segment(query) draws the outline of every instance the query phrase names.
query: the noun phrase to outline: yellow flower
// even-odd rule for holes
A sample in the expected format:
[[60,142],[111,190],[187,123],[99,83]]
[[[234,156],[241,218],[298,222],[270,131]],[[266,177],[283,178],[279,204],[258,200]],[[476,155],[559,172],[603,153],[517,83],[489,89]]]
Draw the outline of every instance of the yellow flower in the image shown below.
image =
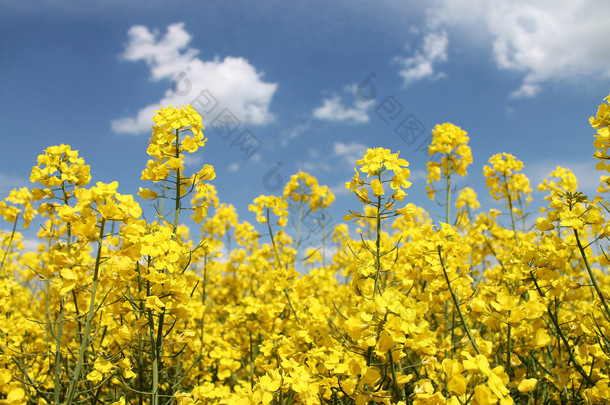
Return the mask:
[[417,208],[414,204],[410,203],[404,207],[396,210],[396,213],[404,216],[405,219],[411,219],[416,212],[417,212]]
[[26,398],[26,394],[23,388],[18,387],[18,388],[11,389],[8,393],[6,397],[5,404],[8,405],[19,405],[24,404],[27,402],[25,396]]
[[[203,134],[202,118],[189,104],[180,108],[169,105],[158,110],[153,118],[154,124],[147,152],[153,159],[148,160],[146,169],[142,173],[141,180],[151,180],[157,182],[168,178],[171,173],[180,173],[180,184],[174,184],[179,188],[187,185],[188,177],[183,177],[184,165],[184,152],[193,153],[205,145],[206,139]],[[201,175],[192,179],[191,184],[204,179]],[[186,131],[191,133],[181,138],[180,134]],[[211,166],[207,165],[204,169],[208,171]],[[151,193],[146,193],[146,198],[150,197]],[[214,177],[207,176],[210,180]]]
[[389,149],[382,148],[369,148],[363,158],[356,161],[356,164],[361,166],[360,171],[367,174],[367,178],[374,175],[379,175],[384,171],[396,171],[403,167],[408,166],[408,162],[404,159],[398,158],[399,153],[392,154]]
[[498,401],[497,397],[493,394],[489,387],[485,385],[477,385],[474,390],[474,399],[478,405],[492,405],[497,403]]
[[507,208],[516,202],[521,200],[527,205],[531,202],[531,189],[529,180],[523,173],[516,173],[523,169],[523,163],[510,154],[504,153],[499,153],[490,157],[489,161],[490,165],[485,165],[483,169],[483,173],[486,177],[486,184],[489,189],[492,198],[496,200],[506,199],[507,203]]
[[60,144],[62,145],[48,147],[43,154],[38,156],[38,165],[33,167],[30,178],[31,183],[40,183],[48,188],[58,187],[62,185],[68,186],[72,185],[83,186],[87,185],[91,179],[89,166],[84,164],[84,160],[78,157],[78,151],[73,151],[69,145]]
[[272,212],[279,217],[277,224],[281,226],[285,226],[287,222],[288,210],[288,203],[284,198],[273,196],[267,196],[261,195],[254,200],[248,207],[249,210],[256,213],[257,217],[256,218],[259,223],[266,223],[270,212]]
[[519,392],[523,393],[527,393],[533,391],[535,388],[538,380],[535,378],[530,378],[528,379],[524,379],[519,383],[518,388]]
[[[448,179],[454,173],[464,177],[467,173],[467,168],[472,162],[472,156],[470,147],[467,144],[469,140],[468,134],[459,127],[449,123],[436,125],[432,132],[432,141],[428,148],[429,156],[434,156],[436,153],[441,155],[440,162],[434,161],[427,161],[427,167],[428,171],[427,178],[427,183],[430,184],[441,179],[441,175]],[[430,187],[428,195],[432,200],[435,196]]]
[[93,371],[88,374],[87,373],[86,379],[89,381],[93,382],[94,384],[98,384],[103,380],[104,376],[102,373],[97,370],[93,370]]
[[379,335],[379,339],[377,343],[377,350],[382,353],[386,353],[389,350],[394,348],[395,344],[394,340],[390,334],[385,330],[382,330]]
[[538,230],[543,231],[547,231],[555,229],[555,227],[552,222],[545,218],[537,218],[536,222],[536,226]]
[[145,304],[146,308],[152,309],[152,310],[156,312],[161,313],[164,311],[165,305],[159,298],[159,297],[155,295],[156,296],[150,296],[146,297],[146,301]]
[[385,193],[383,187],[381,183],[378,179],[373,179],[370,185],[373,191],[373,195],[378,196],[384,195]]
[[268,374],[264,374],[266,375],[261,376],[257,385],[260,391],[262,396],[261,400],[264,405],[267,405],[271,403],[273,399],[273,393],[280,389],[282,380],[279,378],[273,378]]
[[607,102],[600,105],[597,112],[596,117],[590,117],[590,125],[597,130],[597,134],[595,136],[594,147],[597,149],[594,154],[595,158],[600,160],[596,167],[599,170],[603,170],[610,171],[610,166],[608,163],[608,159],[610,158],[608,150],[610,146],[610,104],[607,103],[610,99],[610,95],[603,99]]
[[467,381],[465,377],[461,374],[453,374],[448,381],[447,388],[454,393],[459,396],[463,395],[466,391]]

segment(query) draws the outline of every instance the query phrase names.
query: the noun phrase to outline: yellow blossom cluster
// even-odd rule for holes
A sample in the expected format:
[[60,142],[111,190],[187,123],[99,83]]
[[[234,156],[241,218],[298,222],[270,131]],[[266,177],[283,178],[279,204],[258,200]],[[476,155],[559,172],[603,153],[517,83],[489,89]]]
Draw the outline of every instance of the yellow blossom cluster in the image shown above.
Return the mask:
[[[455,125],[450,123],[443,123],[435,126],[432,132],[433,137],[431,143],[428,148],[429,155],[433,156],[440,153],[440,161],[429,161],[427,164],[427,183],[430,184],[441,179],[441,175],[447,178],[454,173],[464,177],[467,173],[467,168],[472,162],[472,156],[470,147],[468,145],[469,138],[466,131]],[[436,192],[432,187],[427,186],[428,196],[433,199]]]
[[599,105],[598,110],[595,117],[590,117],[590,125],[597,130],[597,134],[595,136],[594,147],[597,149],[594,154],[595,158],[600,160],[596,167],[599,170],[603,170],[610,171],[610,166],[608,162],[609,157],[608,150],[610,147],[610,95],[604,99],[606,102]]
[[[414,212],[413,203],[394,211],[395,201],[402,202],[406,194],[404,190],[410,187],[412,183],[408,180],[410,176],[409,163],[404,159],[398,157],[399,153],[392,154],[389,149],[379,148],[369,148],[363,158],[355,162],[360,167],[355,169],[355,174],[350,182],[345,183],[350,193],[354,192],[360,202],[369,205],[377,205],[380,215],[387,216],[400,214],[407,216]],[[361,213],[350,210],[350,215],[344,215],[346,221],[367,217]],[[367,180],[372,177],[374,178],[368,182],[360,178],[360,172],[367,174]],[[389,182],[389,188],[393,191],[390,196],[385,197]],[[369,188],[375,198],[371,200],[368,192]]]
[[[414,405],[610,404],[610,274],[608,209],[602,196],[583,196],[575,177],[567,168],[557,167],[537,188],[547,194],[541,216],[534,221],[526,218],[531,188],[520,161],[510,154],[493,155],[483,170],[492,198],[506,202],[498,209],[482,210],[474,188],[456,188],[455,176],[463,176],[472,162],[466,132],[448,122],[434,128],[431,155],[442,154],[440,162],[428,164],[428,183],[444,179],[447,184],[445,221],[432,221],[436,214],[406,201],[410,175],[408,162],[386,148],[370,148],[355,164],[355,175],[345,186],[363,206],[330,229],[326,212],[335,196],[310,175],[300,171],[290,178],[281,195],[258,196],[250,206],[252,223],[242,219],[233,205],[220,202],[213,184],[214,168],[206,165],[192,177],[183,175],[184,153],[193,153],[205,143],[200,118],[191,107],[166,107],[157,113],[143,179],[153,181],[158,190],[142,189],[139,196],[154,203],[158,216],[144,220],[139,200],[121,192],[118,182],[90,184],[90,169],[76,151],[65,145],[46,148],[31,173],[36,187],[13,190],[0,204],[0,215],[9,226],[0,226],[0,404],[177,404]],[[27,249],[22,231],[39,214],[38,247]],[[181,213],[188,210],[201,229],[195,237],[181,221]],[[603,129],[607,110],[591,121]],[[606,148],[598,135],[596,149]],[[450,201],[453,190],[459,190],[455,202]]]
[[292,176],[284,188],[283,195],[284,199],[306,203],[309,205],[309,209],[313,212],[317,211],[319,207],[326,208],[331,205],[335,198],[333,194],[327,186],[320,186],[315,178],[307,173],[300,171],[298,173]]

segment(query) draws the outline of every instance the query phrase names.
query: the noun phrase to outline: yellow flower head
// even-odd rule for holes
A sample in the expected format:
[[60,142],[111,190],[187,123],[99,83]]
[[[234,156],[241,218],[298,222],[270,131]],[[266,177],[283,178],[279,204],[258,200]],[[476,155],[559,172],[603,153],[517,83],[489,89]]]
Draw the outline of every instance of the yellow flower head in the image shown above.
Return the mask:
[[494,200],[507,199],[507,208],[511,201],[524,200],[526,206],[531,200],[531,189],[529,180],[525,174],[518,173],[523,167],[523,163],[511,154],[505,153],[499,153],[492,156],[489,160],[490,165],[484,165],[483,172],[486,177],[486,183],[491,195]]
[[288,211],[288,203],[284,198],[271,195],[267,196],[261,195],[254,200],[252,205],[251,203],[248,208],[251,211],[256,213],[258,223],[266,223],[271,212],[272,212],[279,217],[277,224],[284,227],[287,223]]
[[386,171],[394,171],[403,167],[407,167],[408,163],[406,160],[398,158],[399,152],[394,154],[393,155],[389,149],[379,147],[374,149],[369,148],[363,158],[356,162],[360,167],[360,172],[367,173],[367,177],[378,175]]
[[610,147],[610,104],[608,103],[610,100],[610,95],[604,99],[607,103],[602,103],[599,107],[595,117],[590,117],[590,124],[597,130],[597,134],[595,136],[594,147],[597,149],[594,154],[594,157],[601,160],[596,167],[599,170],[603,170],[610,171],[610,165],[607,163],[610,158],[608,151]]
[[[403,190],[410,187],[412,183],[408,181],[410,176],[409,163],[404,159],[398,157],[400,152],[392,154],[390,149],[380,148],[369,148],[364,156],[356,162],[360,167],[355,169],[355,173],[351,181],[346,183],[346,188],[357,195],[358,200],[368,205],[372,204],[369,194],[369,188],[376,201],[384,199],[385,214],[390,216],[390,212],[395,213],[401,213],[396,210],[392,211],[395,201],[402,201],[406,194]],[[350,210],[351,214],[344,216],[344,220],[353,220],[361,218],[362,214]],[[376,177],[369,182],[364,181],[360,176],[360,172],[367,174],[367,177]]]
[[458,209],[466,207],[471,210],[477,210],[481,205],[477,199],[477,195],[475,191],[469,187],[465,187],[467,188],[462,189],[458,195],[456,203],[456,206]]
[[[142,173],[142,179],[157,181],[167,178],[173,170],[173,172],[184,170],[184,152],[193,153],[205,145],[206,139],[202,131],[204,129],[201,116],[189,104],[180,108],[169,105],[158,110],[153,118],[155,123],[152,127],[153,131],[146,154],[154,158],[148,161],[147,167]],[[185,131],[189,131],[191,135],[180,136]]]
[[24,220],[23,227],[27,228],[36,214],[32,204],[33,196],[28,188],[22,187],[24,188],[15,189],[10,192],[8,197],[4,201],[0,201],[0,216],[3,216],[7,222],[14,222],[17,218],[19,214],[23,213],[23,218]]
[[[203,219],[207,216],[208,209],[210,206],[218,208],[219,202],[216,189],[213,185],[201,182],[197,182],[195,188],[195,193],[191,201],[193,209],[192,219],[197,223],[201,223]],[[209,165],[205,165],[210,167],[213,174],[213,168]]]
[[39,183],[46,187],[58,187],[62,185],[67,186],[71,185],[84,186],[88,184],[91,178],[90,173],[90,167],[84,163],[84,159],[78,157],[78,151],[73,149],[68,145],[62,144],[58,146],[52,146],[46,149],[43,154],[38,156],[37,165],[33,167],[30,178],[31,183]]
[[564,168],[558,165],[557,168],[548,175],[537,187],[538,191],[551,191],[550,195],[545,197],[546,200],[550,201],[566,191],[572,192],[576,192],[578,188],[577,179],[570,169]]
[[[427,162],[427,184],[430,184],[441,179],[441,177],[449,179],[452,174],[456,173],[464,177],[467,173],[467,168],[472,162],[471,148],[467,145],[469,138],[466,132],[459,127],[449,123],[443,123],[435,126],[432,132],[432,141],[429,147],[429,156],[440,154],[440,161],[434,161],[432,160]],[[435,197],[436,190],[431,186],[426,187],[429,198],[433,200]]]
[[433,137],[429,149],[429,155],[432,156],[438,153],[442,155],[441,162],[428,162],[429,171],[434,168],[434,173],[429,173],[428,184],[435,180],[440,176],[438,169],[446,176],[455,173],[463,176],[467,174],[466,169],[472,162],[471,148],[467,145],[469,138],[466,131],[451,123],[437,124],[432,132]]
[[296,174],[292,175],[289,181],[284,188],[283,197],[287,200],[291,199],[296,202],[301,202],[309,204],[309,207],[313,213],[320,207],[325,208],[329,206],[335,199],[334,195],[327,186],[320,186],[316,178],[304,172],[300,171]]

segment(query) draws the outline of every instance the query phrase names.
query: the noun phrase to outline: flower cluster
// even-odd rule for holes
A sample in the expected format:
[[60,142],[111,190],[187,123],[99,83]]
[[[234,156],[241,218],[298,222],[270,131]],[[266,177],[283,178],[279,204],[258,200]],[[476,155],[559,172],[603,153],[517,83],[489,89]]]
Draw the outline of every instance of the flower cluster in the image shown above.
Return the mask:
[[[401,214],[407,216],[412,213],[414,208],[412,204],[397,210],[393,210],[396,201],[402,202],[406,194],[404,190],[412,185],[408,180],[410,176],[409,163],[404,159],[398,157],[399,153],[392,154],[390,149],[380,148],[368,149],[362,159],[355,162],[360,167],[355,170],[355,174],[350,182],[345,183],[350,193],[354,192],[357,196],[359,201],[368,205],[372,204],[380,207],[383,201],[383,215],[390,215]],[[361,212],[350,211],[350,215],[344,216],[345,220],[351,220],[365,217]],[[367,180],[372,177],[374,178],[368,182],[360,178],[360,173],[365,173]],[[385,197],[388,186],[392,192],[389,196]],[[371,200],[369,196],[369,188],[375,198]]]
[[260,223],[269,223],[270,219],[269,217],[271,212],[278,217],[276,224],[280,226],[284,226],[287,224],[288,210],[288,202],[283,198],[270,195],[271,196],[265,196],[261,195],[254,200],[252,204],[249,205],[248,209],[256,214],[256,220]]
[[[464,177],[467,173],[467,168],[472,162],[472,156],[470,147],[468,145],[469,138],[466,131],[450,123],[443,123],[445,124],[436,125],[432,132],[433,136],[432,141],[428,148],[429,155],[441,154],[441,161],[429,161],[427,164],[427,183],[430,184],[441,179],[441,175],[448,179],[454,173]],[[428,196],[432,199],[437,191],[427,185]]]
[[[345,186],[365,206],[345,217],[354,223],[337,223],[327,236],[325,225],[333,194],[310,175],[299,171],[289,179],[282,196],[258,196],[249,207],[253,223],[241,219],[233,205],[220,202],[213,184],[214,169],[207,165],[194,176],[184,176],[183,154],[203,146],[200,118],[191,108],[165,108],[158,111],[149,150],[153,158],[143,177],[155,182],[158,191],[142,189],[140,196],[157,204],[158,217],[147,221],[136,198],[119,192],[118,182],[90,184],[89,168],[68,145],[50,147],[41,155],[31,177],[37,188],[13,190],[0,204],[0,215],[10,226],[0,228],[0,404],[74,404],[79,403],[179,405],[227,404],[368,405],[610,404],[610,304],[607,292],[610,288],[607,207],[601,195],[588,197],[579,192],[575,175],[560,166],[538,185],[547,205],[533,227],[524,212],[531,190],[521,162],[509,154],[493,155],[483,170],[493,199],[506,201],[506,208],[482,210],[474,188],[462,187],[451,205],[451,175],[464,175],[471,160],[465,132],[449,123],[435,127],[430,153],[443,155],[439,164],[428,164],[428,183],[444,178],[447,183],[446,221],[434,221],[438,213],[405,202],[410,174],[407,161],[385,148],[370,149],[356,162],[355,175]],[[36,212],[40,220],[37,249],[27,249],[17,223],[24,227],[36,220]],[[179,215],[190,209],[202,232],[193,238]],[[601,107],[594,124],[604,129],[608,107]],[[323,233],[321,240],[309,238],[314,229]],[[510,226],[503,224],[502,215],[510,215]],[[183,201],[192,192],[191,207]],[[449,208],[457,210],[452,224]]]
[[290,199],[295,202],[302,202],[308,204],[311,211],[314,212],[318,210],[318,208],[326,208],[330,206],[335,199],[334,195],[327,186],[320,186],[315,178],[307,173],[300,171],[298,173],[292,176],[284,188],[283,193],[284,199],[288,200]]
[[603,170],[610,171],[610,166],[608,163],[608,159],[610,159],[610,155],[608,153],[608,148],[610,148],[610,95],[604,99],[606,102],[599,105],[596,116],[589,119],[591,126],[597,130],[597,134],[595,136],[594,147],[597,149],[594,154],[595,158],[600,160],[596,166],[598,170]]
[[484,165],[483,172],[486,178],[486,184],[489,189],[491,197],[496,200],[501,200],[503,199],[507,201],[507,208],[512,208],[514,202],[529,204],[531,200],[531,189],[529,179],[523,174],[518,172],[523,169],[523,163],[511,154],[505,153],[499,153],[489,158],[489,165]]
[[31,183],[39,183],[47,188],[41,190],[36,188],[34,193],[36,201],[40,199],[44,196],[52,196],[53,188],[59,187],[63,184],[69,185],[86,186],[89,182],[91,178],[89,166],[84,164],[84,160],[78,157],[78,151],[74,150],[68,145],[62,144],[58,146],[51,146],[44,151],[44,154],[39,156],[37,160],[38,164],[33,167],[30,178]]
[[[171,171],[184,170],[184,159],[183,152],[195,153],[199,147],[203,147],[207,141],[202,132],[204,128],[201,123],[201,117],[190,105],[183,108],[176,108],[170,105],[159,109],[153,119],[155,123],[147,151],[147,154],[154,159],[148,161],[147,167],[142,173],[142,180],[148,180],[159,181],[165,179]],[[179,135],[184,131],[189,131],[192,135],[185,135],[181,141]]]

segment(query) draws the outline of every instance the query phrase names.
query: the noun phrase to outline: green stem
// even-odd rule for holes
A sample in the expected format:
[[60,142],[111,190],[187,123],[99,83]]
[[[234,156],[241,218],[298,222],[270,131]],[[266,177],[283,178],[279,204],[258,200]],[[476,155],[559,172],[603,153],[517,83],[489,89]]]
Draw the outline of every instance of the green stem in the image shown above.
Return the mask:
[[[512,350],[511,343],[511,338],[512,328],[510,323],[508,323],[507,340],[506,358],[505,367],[506,372],[509,377],[511,376],[511,354]],[[511,311],[507,312],[510,320]]]
[[[181,193],[181,174],[180,169],[176,169],[176,192],[174,212],[173,232],[175,233],[178,225],[180,209]],[[180,148],[179,135],[179,131],[180,130],[176,129],[175,152],[175,157],[178,158],[180,157]]]
[[552,313],[550,306],[548,309],[548,313],[555,328],[568,353],[570,359],[576,368],[578,372],[585,380],[590,386],[594,386],[595,384],[589,376],[584,370],[580,364],[577,360],[567,339],[560,327],[558,320],[555,314]]
[[159,349],[160,349],[157,345],[157,340],[155,336],[154,325],[154,316],[151,309],[148,310],[149,326],[149,338],[151,346],[152,385],[151,388],[151,405],[158,405],[159,401],[159,394],[158,390],[159,386]]
[[[451,174],[447,172],[446,179],[446,223],[450,225],[450,213],[451,191]],[[447,159],[449,162],[449,155],[448,153]]]
[[396,371],[396,367],[394,363],[392,352],[392,349],[389,349],[387,353],[390,365],[392,377],[392,381],[395,398],[398,402],[403,401],[404,397],[403,396],[403,391],[398,387]]
[[[269,208],[266,208],[266,215],[268,228],[271,240],[275,257],[278,264],[281,268],[285,268],[280,259],[279,254],[270,223],[270,212]],[[300,320],[292,303],[288,293],[288,288],[285,288],[283,291],[286,298],[288,302],[290,308],[297,322],[297,324],[301,325]]]
[[513,211],[513,206],[509,188],[508,181],[505,174],[504,175],[504,183],[506,191],[507,198],[509,206],[510,215],[512,227],[517,248],[518,246],[519,248],[519,243],[518,236],[515,224],[514,216]]
[[442,251],[440,246],[438,246],[438,254],[445,279],[447,283],[455,308],[457,311],[460,318],[462,324],[477,354],[481,354],[481,353],[466,323],[462,313],[460,309],[458,300],[451,286],[450,280],[449,280],[444,261],[442,255]]
[[322,231],[322,262],[323,268],[326,268],[326,258],[325,260],[326,252],[326,234],[325,227],[326,223],[325,219],[324,208],[321,209]]
[[277,246],[275,242],[274,235],[271,227],[270,220],[270,212],[269,208],[266,208],[266,217],[267,221],[266,221],[268,228],[270,237],[272,244],[275,257],[276,260],[279,266],[283,268],[284,267],[279,257]]
[[80,378],[81,370],[85,354],[89,345],[89,336],[93,315],[95,311],[95,303],[96,293],[99,277],[99,270],[101,261],[104,233],[105,219],[102,219],[100,223],[100,230],[96,260],[93,277],[89,310],[88,310],[84,333],[79,352],[79,356],[77,362],[69,389],[66,404],[70,405],[73,401],[77,385]]
[[55,338],[56,340],[55,358],[54,377],[54,398],[55,404],[60,404],[61,382],[60,374],[61,372],[61,346],[63,329],[64,315],[64,305],[63,298],[60,298],[60,302],[59,317],[57,325],[57,330]]
[[[144,401],[144,371],[143,348],[143,339],[142,335],[138,333],[138,388],[139,386],[138,395],[138,401],[139,405],[143,405]],[[140,265],[136,264],[136,268],[138,279],[138,297],[141,297],[143,284],[142,279],[141,273],[141,269]],[[137,320],[140,321],[141,317],[142,317],[145,310],[143,301],[141,299],[138,304]]]
[[204,333],[205,321],[205,317],[206,309],[205,311],[206,300],[207,294],[206,296],[207,276],[207,267],[208,261],[207,250],[204,256],[203,280],[202,291],[202,298],[201,302],[203,311],[202,310],[201,317],[200,340],[201,344],[200,351],[200,356],[202,355],[203,345]]
[[380,257],[381,256],[380,249],[381,225],[381,196],[378,196],[376,206],[377,210],[376,215],[376,240],[375,244],[376,246],[375,263],[376,271],[374,285],[373,296],[373,300],[377,291],[381,294],[381,289],[379,286],[379,279],[381,270]]
[[[552,359],[558,358],[560,362],[562,358],[561,351],[561,343],[563,343],[571,360],[576,368],[577,371],[590,386],[594,386],[595,384],[579,363],[576,358],[566,337],[560,327],[557,317],[557,300],[555,300],[555,314],[551,308],[551,303],[547,308],[547,312],[556,331],[559,338],[557,348],[558,353],[557,356],[552,356]],[[533,272],[529,271],[538,293],[541,297],[545,296],[540,287]],[[547,362],[551,356],[547,355]],[[562,367],[561,363],[559,367]]]
[[251,389],[253,389],[254,385],[254,377],[253,379],[254,373],[254,366],[253,351],[252,332],[253,331],[249,330],[249,336],[250,356],[250,381]]
[[584,262],[589,276],[595,289],[597,294],[603,305],[607,315],[607,317],[610,317],[610,309],[594,276],[583,247],[579,237],[578,231],[575,229],[573,229],[577,244],[582,257]]
[[302,217],[303,206],[303,202],[302,199],[299,203],[299,211],[298,215],[297,228],[295,242],[295,250],[298,249],[299,245],[300,232]]
[[18,216],[13,223],[13,226],[11,234],[5,251],[4,252],[3,256],[2,261],[0,264],[0,273],[3,271],[6,259],[9,253],[12,248],[12,244],[16,230],[17,223],[18,219]]

